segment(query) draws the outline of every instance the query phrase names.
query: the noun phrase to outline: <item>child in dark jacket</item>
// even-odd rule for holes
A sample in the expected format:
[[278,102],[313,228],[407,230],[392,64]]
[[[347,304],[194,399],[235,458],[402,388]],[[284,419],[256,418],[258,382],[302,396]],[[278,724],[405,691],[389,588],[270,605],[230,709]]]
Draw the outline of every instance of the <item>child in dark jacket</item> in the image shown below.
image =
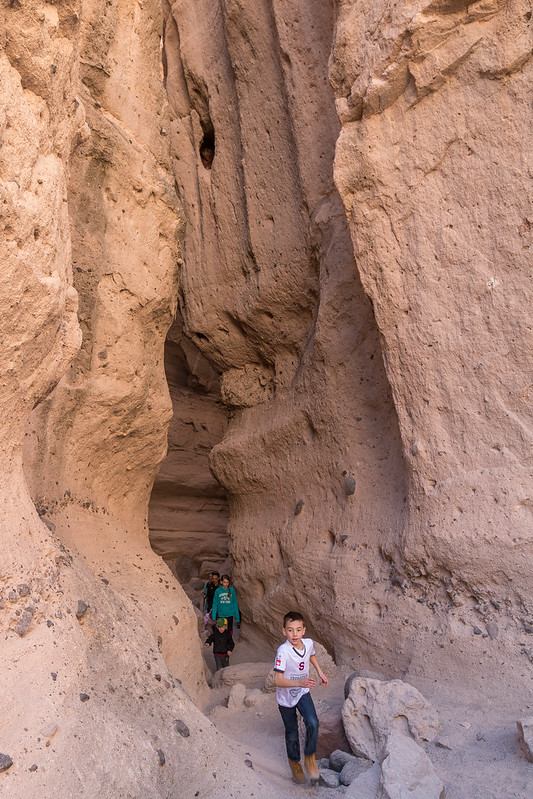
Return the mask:
[[229,656],[235,645],[231,634],[228,629],[226,618],[219,618],[216,622],[211,635],[206,639],[205,646],[209,646],[213,643],[213,651],[216,671],[229,666]]

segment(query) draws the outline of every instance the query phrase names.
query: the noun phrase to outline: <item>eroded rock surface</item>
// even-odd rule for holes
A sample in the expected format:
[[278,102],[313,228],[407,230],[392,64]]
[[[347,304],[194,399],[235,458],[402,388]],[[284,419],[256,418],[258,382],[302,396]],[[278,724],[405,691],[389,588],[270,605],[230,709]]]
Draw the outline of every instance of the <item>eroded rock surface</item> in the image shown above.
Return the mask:
[[443,582],[452,600],[462,589],[520,604],[531,596],[530,545],[526,543],[531,522],[530,408],[531,392],[531,329],[523,302],[531,276],[530,167],[522,133],[531,121],[531,111],[523,99],[532,74],[530,8],[527,2],[392,3],[344,3],[338,20],[331,75],[342,126],[335,158],[335,177],[349,221],[354,252],[365,291],[371,297],[384,348],[385,363],[394,398],[409,482],[408,501],[401,539],[402,562],[410,575]]
[[384,758],[388,739],[394,730],[399,730],[408,737],[411,736],[417,742],[434,740],[440,728],[440,723],[436,711],[417,689],[399,680],[383,681],[361,678],[352,681],[349,694],[342,708],[342,717],[346,734],[354,753],[373,761],[381,762]]
[[[63,795],[164,797],[177,788],[187,763],[187,785],[195,794],[230,793],[240,797],[274,793],[230,749],[217,747],[218,734],[194,704],[206,689],[195,615],[182,590],[148,544],[146,516],[153,478],[164,455],[171,408],[163,367],[163,343],[175,309],[182,216],[169,166],[166,107],[160,72],[161,17],[159,3],[83,2],[71,0],[45,5],[31,2],[2,4],[0,192],[3,204],[0,389],[2,439],[0,476],[1,522],[0,588],[2,747],[5,758],[1,792],[12,799]],[[209,770],[204,757],[211,750]]]
[[[372,659],[369,631],[377,621],[384,626],[382,594],[362,589],[382,569],[380,551],[399,539],[403,501],[403,466],[395,414],[385,376],[377,330],[370,305],[359,282],[343,208],[332,179],[332,164],[339,125],[326,72],[335,23],[334,4],[297,2],[287,9],[276,3],[175,3],[167,9],[165,44],[166,65],[175,173],[187,220],[183,277],[183,313],[187,332],[221,373],[222,393],[233,414],[225,438],[212,450],[211,467],[230,497],[230,532],[235,580],[244,599],[244,616],[277,637],[280,619],[288,606],[300,606],[338,657],[351,655],[355,639],[360,650]],[[207,136],[212,144],[212,160],[202,157]]]
[[531,22],[526,2],[409,3],[237,2],[192,3],[183,0],[166,6],[165,53],[175,174],[188,223],[182,286],[185,329],[221,374],[222,397],[233,410],[228,432],[211,454],[211,468],[228,493],[234,575],[245,599],[244,618],[276,636],[275,622],[288,607],[299,606],[309,619],[309,627],[339,658],[395,676],[409,669],[425,673],[428,662],[464,663],[474,680],[477,648],[469,646],[470,628],[481,621],[498,627],[510,652],[518,651],[521,625],[531,617],[530,462],[531,331],[524,303],[530,279],[529,155],[522,133],[532,122],[526,96],[530,70]]

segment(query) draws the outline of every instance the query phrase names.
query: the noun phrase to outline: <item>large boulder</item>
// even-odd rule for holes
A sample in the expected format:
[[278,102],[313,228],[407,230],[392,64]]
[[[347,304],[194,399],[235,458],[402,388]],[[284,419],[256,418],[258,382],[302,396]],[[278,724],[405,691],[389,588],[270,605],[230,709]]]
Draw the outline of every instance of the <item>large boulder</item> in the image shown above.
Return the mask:
[[386,756],[381,765],[380,788],[378,795],[379,799],[445,799],[445,790],[443,784],[437,775],[430,760],[421,747],[411,738],[398,731],[393,731],[389,736],[386,747]]
[[361,774],[348,786],[344,795],[346,799],[378,799],[378,792],[380,785],[380,779],[381,771],[379,763],[375,763],[373,766]]
[[421,740],[432,741],[438,733],[440,726],[437,714],[429,702],[412,686],[399,680],[386,681],[364,678],[359,678],[352,681],[349,695],[342,708],[342,717],[347,738],[354,753],[372,760],[381,762],[385,756],[387,740],[392,731],[398,730],[412,737],[417,743]]
[[248,688],[264,688],[266,678],[271,668],[271,663],[258,663],[243,663],[229,666],[216,672],[212,681],[212,687],[217,688],[223,685],[230,686],[240,683],[244,684]]

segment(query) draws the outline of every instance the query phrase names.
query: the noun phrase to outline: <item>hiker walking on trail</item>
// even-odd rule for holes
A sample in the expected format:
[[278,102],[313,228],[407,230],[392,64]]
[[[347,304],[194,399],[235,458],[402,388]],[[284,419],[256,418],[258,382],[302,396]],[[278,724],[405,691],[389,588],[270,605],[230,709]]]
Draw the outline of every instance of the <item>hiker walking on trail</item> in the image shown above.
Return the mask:
[[219,618],[216,622],[211,635],[206,639],[205,646],[209,646],[213,643],[213,653],[215,661],[215,667],[216,671],[229,666],[229,657],[231,652],[234,648],[235,644],[231,635],[227,627],[227,618]]
[[210,613],[212,608],[214,595],[216,590],[220,584],[220,575],[218,571],[212,571],[209,580],[205,585],[203,590],[204,600],[204,613]]
[[316,686],[316,680],[309,676],[309,664],[312,663],[320,679],[320,685],[328,685],[328,680],[318,664],[312,639],[304,638],[305,628],[302,615],[297,612],[289,612],[284,617],[283,630],[286,640],[278,649],[274,666],[277,702],[285,728],[286,748],[293,779],[296,783],[303,784],[307,780],[300,761],[300,749],[297,712],[302,716],[306,729],[304,756],[305,770],[312,784],[316,784],[320,776],[315,757],[317,745],[319,723],[310,690]]
[[217,618],[222,617],[227,619],[229,632],[233,635],[233,619],[240,625],[240,616],[235,589],[231,585],[230,578],[227,574],[223,574],[221,580],[221,585],[215,590],[211,613],[212,619],[216,622]]

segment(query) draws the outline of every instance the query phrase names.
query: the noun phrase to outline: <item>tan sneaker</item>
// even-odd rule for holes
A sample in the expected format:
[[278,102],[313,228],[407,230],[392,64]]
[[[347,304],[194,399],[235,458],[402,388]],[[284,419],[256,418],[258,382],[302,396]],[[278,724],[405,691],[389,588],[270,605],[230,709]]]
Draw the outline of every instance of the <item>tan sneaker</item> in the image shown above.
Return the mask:
[[305,769],[310,780],[319,780],[320,776],[319,770],[315,758],[315,754],[304,757]]
[[306,777],[302,767],[301,762],[297,762],[289,760],[289,764],[291,769],[292,775],[293,780],[298,784],[302,784],[306,783]]

